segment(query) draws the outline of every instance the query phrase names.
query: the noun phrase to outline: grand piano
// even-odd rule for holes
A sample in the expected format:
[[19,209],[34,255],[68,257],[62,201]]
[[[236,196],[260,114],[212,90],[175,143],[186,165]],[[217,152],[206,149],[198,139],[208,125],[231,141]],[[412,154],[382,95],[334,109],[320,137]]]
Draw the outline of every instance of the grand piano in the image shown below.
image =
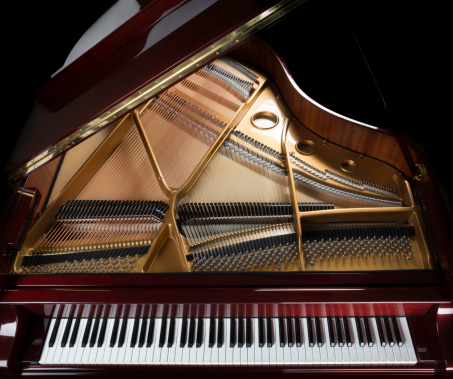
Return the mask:
[[249,1],[237,5],[228,1],[155,0],[141,3],[113,30],[67,62],[36,94],[36,102],[5,167],[11,190],[2,225],[0,267],[0,371],[7,376],[86,375],[300,376],[317,377],[364,375],[371,377],[450,377],[453,372],[453,262],[451,224],[433,169],[418,147],[396,131],[391,131],[345,116],[310,98],[293,78],[292,43],[278,43],[313,0]]

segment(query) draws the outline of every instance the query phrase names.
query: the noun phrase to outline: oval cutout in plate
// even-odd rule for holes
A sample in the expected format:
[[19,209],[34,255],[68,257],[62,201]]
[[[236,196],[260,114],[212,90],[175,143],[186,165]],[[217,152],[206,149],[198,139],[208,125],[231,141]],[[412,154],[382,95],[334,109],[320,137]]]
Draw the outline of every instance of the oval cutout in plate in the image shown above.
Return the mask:
[[271,112],[267,111],[261,111],[256,113],[251,116],[251,122],[256,128],[261,129],[270,129],[274,127],[278,124],[279,120],[278,116],[275,114]]
[[295,146],[296,150],[301,154],[306,155],[311,155],[315,153],[316,149],[316,145],[313,141],[306,139],[299,141]]
[[356,167],[357,167],[356,163],[352,160],[344,160],[341,164],[341,169],[346,172],[350,172],[355,171]]

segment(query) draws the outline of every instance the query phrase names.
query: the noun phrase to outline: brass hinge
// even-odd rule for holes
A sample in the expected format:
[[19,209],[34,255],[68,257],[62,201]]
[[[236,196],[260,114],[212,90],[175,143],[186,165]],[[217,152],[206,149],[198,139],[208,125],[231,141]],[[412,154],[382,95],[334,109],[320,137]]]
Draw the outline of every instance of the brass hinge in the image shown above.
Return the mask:
[[415,163],[415,171],[414,180],[421,181],[422,179],[426,174],[426,170],[425,166],[421,163],[417,163],[416,165]]

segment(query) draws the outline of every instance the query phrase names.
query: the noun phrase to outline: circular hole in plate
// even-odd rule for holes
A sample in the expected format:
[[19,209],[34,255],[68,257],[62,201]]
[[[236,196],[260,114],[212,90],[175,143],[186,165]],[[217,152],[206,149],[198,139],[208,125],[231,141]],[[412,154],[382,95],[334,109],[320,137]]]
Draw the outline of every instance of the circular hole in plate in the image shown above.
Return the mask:
[[278,124],[279,120],[278,116],[275,114],[271,112],[267,111],[261,111],[252,115],[251,120],[251,122],[256,128],[261,129],[270,129],[274,127]]
[[346,172],[351,172],[355,170],[356,168],[356,163],[352,160],[344,160],[341,164],[341,169]]
[[304,155],[309,155],[313,154],[316,150],[316,146],[314,142],[310,140],[306,139],[299,141],[295,146],[296,150],[300,153]]

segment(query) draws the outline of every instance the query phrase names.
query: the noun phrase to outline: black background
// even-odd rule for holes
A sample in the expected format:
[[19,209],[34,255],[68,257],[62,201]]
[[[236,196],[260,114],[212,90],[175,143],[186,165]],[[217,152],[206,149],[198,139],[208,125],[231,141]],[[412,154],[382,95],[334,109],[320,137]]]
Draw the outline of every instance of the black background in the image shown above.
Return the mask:
[[[452,188],[450,173],[452,146],[450,132],[453,125],[449,114],[452,102],[452,59],[450,55],[453,33],[446,2],[350,0],[339,1],[327,0],[309,0],[295,12],[271,28],[259,33],[257,37],[270,44],[282,56],[299,86],[313,99],[336,112],[360,121],[384,128],[398,130],[416,142],[425,152],[434,168],[449,205]],[[61,67],[73,46],[82,35],[115,1],[108,0],[70,2],[54,1],[15,2],[8,5],[4,15],[3,50],[7,68],[3,72],[7,85],[4,89],[5,97],[3,113],[11,117],[4,118],[2,127],[1,160],[5,161],[21,128],[28,116],[36,89]],[[2,190],[7,192],[8,188],[3,180]]]

